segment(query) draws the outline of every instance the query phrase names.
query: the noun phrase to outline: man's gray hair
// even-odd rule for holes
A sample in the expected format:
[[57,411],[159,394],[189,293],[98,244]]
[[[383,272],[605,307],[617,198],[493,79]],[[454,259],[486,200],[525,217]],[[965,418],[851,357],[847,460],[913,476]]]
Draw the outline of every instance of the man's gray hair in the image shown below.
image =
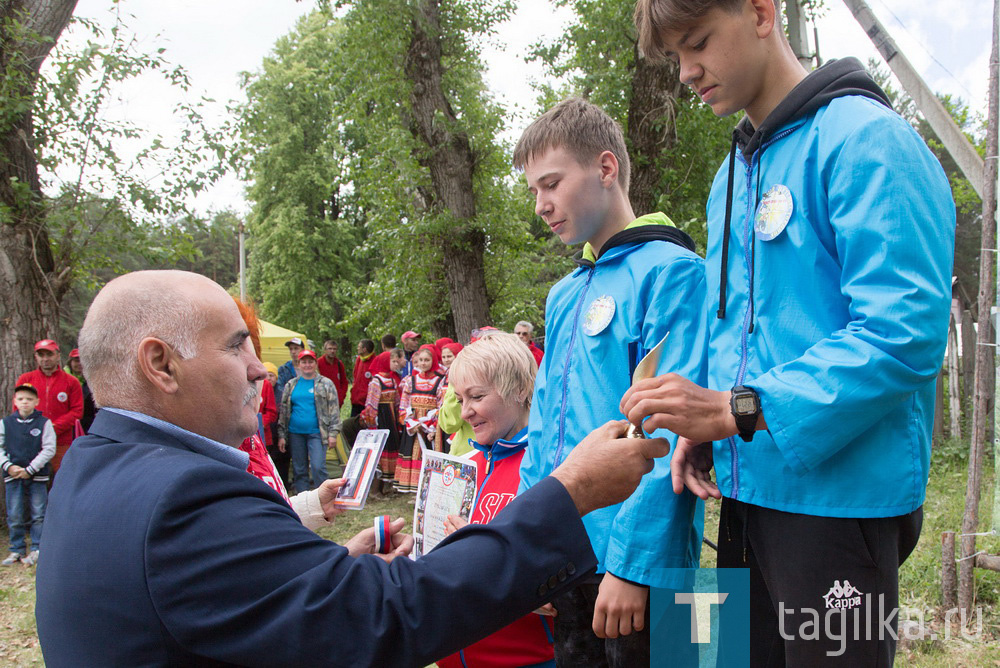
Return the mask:
[[155,337],[167,343],[183,358],[196,357],[198,336],[205,325],[205,315],[191,298],[191,293],[175,289],[170,281],[158,280],[165,272],[135,272],[127,282],[106,286],[92,303],[78,337],[78,346],[84,374],[92,390],[95,401],[99,406],[134,408],[142,405],[145,392],[138,363],[138,345],[144,338]]
[[515,329],[518,327],[526,327],[529,334],[533,333],[533,326],[530,322],[521,320],[515,325]]

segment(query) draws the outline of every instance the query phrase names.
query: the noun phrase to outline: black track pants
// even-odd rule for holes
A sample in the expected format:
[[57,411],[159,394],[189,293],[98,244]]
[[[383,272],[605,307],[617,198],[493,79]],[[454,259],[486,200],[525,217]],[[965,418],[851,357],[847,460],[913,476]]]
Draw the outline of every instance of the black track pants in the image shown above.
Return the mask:
[[750,568],[751,641],[751,667],[811,667],[828,665],[881,668],[892,665],[896,647],[895,635],[898,622],[898,569],[916,545],[922,522],[922,507],[907,515],[884,518],[832,518],[777,511],[725,498],[721,508],[718,563],[719,568]]

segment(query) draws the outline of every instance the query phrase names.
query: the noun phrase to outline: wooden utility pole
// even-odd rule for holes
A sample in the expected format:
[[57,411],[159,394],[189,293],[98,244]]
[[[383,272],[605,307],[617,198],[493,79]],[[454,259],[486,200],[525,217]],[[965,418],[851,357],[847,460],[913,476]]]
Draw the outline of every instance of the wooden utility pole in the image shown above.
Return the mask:
[[966,614],[971,616],[974,599],[974,578],[976,539],[974,534],[978,532],[982,472],[989,405],[996,386],[998,371],[995,365],[995,340],[991,340],[990,314],[997,297],[996,270],[998,259],[996,249],[996,214],[998,131],[998,26],[1000,22],[1000,0],[995,0],[993,41],[991,50],[986,154],[990,159],[986,161],[983,180],[982,250],[980,268],[980,284],[978,300],[979,320],[976,357],[972,436],[970,451],[965,508],[962,526],[958,605]]
[[862,27],[910,97],[979,196],[985,201],[984,190],[984,162],[940,101],[900,50],[864,0],[843,0]]

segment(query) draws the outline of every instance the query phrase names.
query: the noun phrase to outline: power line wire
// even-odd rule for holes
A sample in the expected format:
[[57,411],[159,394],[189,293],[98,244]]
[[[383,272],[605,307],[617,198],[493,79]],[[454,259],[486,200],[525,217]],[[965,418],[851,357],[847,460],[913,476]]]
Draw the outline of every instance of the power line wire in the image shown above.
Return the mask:
[[970,101],[974,98],[973,94],[945,65],[939,61],[923,43],[923,42],[912,33],[903,22],[883,0],[878,0],[879,4],[883,6],[887,12],[891,15],[900,26],[935,63],[959,86],[967,93]]

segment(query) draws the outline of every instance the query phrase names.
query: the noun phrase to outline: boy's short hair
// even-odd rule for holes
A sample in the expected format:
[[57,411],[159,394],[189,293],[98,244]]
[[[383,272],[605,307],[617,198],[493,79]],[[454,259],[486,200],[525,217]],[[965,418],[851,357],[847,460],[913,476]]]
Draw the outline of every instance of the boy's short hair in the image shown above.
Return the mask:
[[523,395],[527,406],[530,406],[537,369],[537,365],[529,349],[516,335],[499,331],[495,331],[463,348],[461,354],[456,356],[449,370],[450,383],[478,380],[492,386],[505,402],[515,402],[519,395]]
[[14,392],[14,396],[19,392],[27,392],[34,395],[37,399],[39,395],[37,390],[32,384],[23,383],[15,387]]
[[396,347],[396,339],[395,335],[391,334],[387,334],[381,337],[381,343],[384,349],[388,350],[392,349]]
[[361,339],[359,343],[360,343],[362,349],[367,353],[374,352],[375,348],[374,340],[369,339]]
[[[689,26],[713,10],[718,9],[729,12],[736,12],[745,4],[746,0],[638,0],[634,13],[634,21],[637,29],[640,52],[647,58],[656,62],[665,60],[667,55],[662,40],[663,33],[677,30]],[[776,7],[780,8],[780,0],[774,0]]]
[[388,351],[390,359],[394,358],[405,357],[405,351],[401,348],[393,348]]
[[513,166],[522,171],[530,160],[551,149],[564,148],[573,154],[581,165],[585,165],[605,151],[612,151],[619,164],[618,182],[627,193],[630,176],[630,162],[622,129],[607,113],[597,106],[580,97],[571,97],[559,103],[540,116],[527,127],[514,149]]

